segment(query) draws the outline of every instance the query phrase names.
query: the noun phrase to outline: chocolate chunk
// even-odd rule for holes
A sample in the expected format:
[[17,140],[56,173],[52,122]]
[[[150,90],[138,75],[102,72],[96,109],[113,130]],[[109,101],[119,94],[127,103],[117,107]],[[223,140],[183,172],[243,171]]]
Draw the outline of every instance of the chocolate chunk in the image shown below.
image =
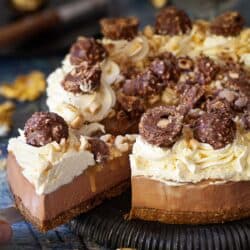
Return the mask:
[[177,35],[184,34],[191,30],[192,26],[192,23],[188,15],[182,10],[180,10],[174,7],[168,7],[160,11],[156,18],[155,29],[157,34],[166,35]]
[[212,100],[208,100],[206,104],[206,108],[209,113],[214,112],[218,112],[224,114],[226,114],[232,117],[233,113],[230,103],[225,99],[216,98]]
[[191,71],[194,69],[194,63],[192,59],[190,57],[186,56],[185,57],[181,57],[177,58],[177,65],[178,69],[182,72],[186,72]]
[[75,43],[72,46],[70,50],[70,62],[74,65],[78,65],[85,61],[89,64],[94,64],[98,62],[100,62],[107,56],[107,52],[102,44],[97,41],[93,38],[91,38],[79,37]]
[[49,112],[35,112],[27,121],[25,124],[24,129],[24,134],[26,138],[26,142],[31,145],[34,146],[38,147],[43,146],[54,141],[58,142],[59,144],[62,138],[63,138],[67,139],[69,134],[68,130],[68,126],[62,117],[61,117],[55,113]]
[[144,99],[136,96],[128,96],[123,93],[124,92],[119,91],[117,94],[117,100],[118,102],[125,111],[129,113],[134,117],[138,117],[139,116],[144,112],[145,108]]
[[213,22],[211,24],[210,30],[212,34],[226,36],[224,37],[231,36],[236,36],[240,33],[243,28],[245,22],[244,19],[238,12],[233,11],[231,12],[227,12],[215,18]]
[[245,96],[240,96],[235,100],[233,108],[237,111],[242,111],[248,107],[249,103],[249,98]]
[[90,143],[91,147],[91,151],[94,155],[94,158],[97,163],[104,163],[109,159],[110,151],[109,153],[109,148],[106,143],[98,138],[91,138],[87,141]]
[[247,111],[242,115],[241,120],[243,125],[246,130],[250,130],[250,116],[249,111]]
[[213,60],[208,57],[204,56],[202,56],[197,59],[197,75],[196,79],[198,83],[202,84],[206,84],[211,82],[211,81],[215,79],[217,72],[218,74],[219,68],[213,61]]
[[74,68],[71,72],[67,74],[65,78],[61,84],[65,90],[74,93],[91,93],[96,90],[97,90],[100,85],[101,71],[100,67],[98,64],[91,66],[86,64],[82,64],[81,66]]
[[232,143],[235,137],[236,131],[236,126],[234,122],[228,115],[220,113],[205,113],[202,115],[196,120],[193,132],[194,132],[194,138],[203,143],[207,143],[211,145],[214,149],[219,149],[224,147],[228,144]]
[[136,36],[138,32],[139,20],[135,17],[123,17],[121,18],[106,18],[101,20],[100,23],[101,27],[101,31],[104,37],[114,40],[121,40],[119,39],[131,40]]
[[178,113],[174,107],[168,106],[161,106],[151,109],[144,113],[141,119],[139,126],[139,130],[140,134],[148,143],[159,146],[164,147],[168,147],[172,145],[176,142],[178,138],[181,133],[182,128],[183,116]]
[[159,93],[165,89],[166,85],[166,83],[162,82],[155,76],[151,70],[146,69],[144,72],[140,73],[133,79],[126,80],[124,84],[123,85],[123,93],[130,96],[146,96]]
[[174,82],[178,81],[180,73],[179,72],[177,65],[177,61],[174,55],[168,52],[162,54],[157,58],[152,61],[150,65],[150,70],[161,80],[167,84],[170,81],[174,81]]
[[197,85],[186,85],[186,87],[184,91],[181,95],[180,100],[180,104],[183,105],[187,107],[187,110],[189,110],[193,108],[197,105],[204,95],[205,93],[204,89],[201,86]]
[[232,63],[234,64],[229,64],[225,67],[224,78],[226,82],[225,83],[226,87],[236,91],[242,95],[246,96],[246,97],[250,98],[250,77],[249,75],[243,68],[240,64]]

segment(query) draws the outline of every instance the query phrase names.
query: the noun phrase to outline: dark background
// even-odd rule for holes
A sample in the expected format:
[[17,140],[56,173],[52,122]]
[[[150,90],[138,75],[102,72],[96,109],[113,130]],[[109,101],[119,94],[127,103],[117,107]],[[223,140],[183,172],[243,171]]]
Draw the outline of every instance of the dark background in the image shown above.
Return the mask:
[[[65,25],[60,25],[38,36],[38,35],[28,42],[22,43],[17,42],[18,46],[0,49],[0,55],[14,56],[18,55],[23,56],[29,55],[44,56],[59,54],[63,55],[67,50],[70,45],[78,35],[93,36],[99,36],[99,28],[98,21],[101,17],[106,16],[136,15],[140,18],[141,26],[149,23],[153,24],[155,14],[157,13],[157,9],[153,7],[151,0],[107,0],[107,7],[100,9],[96,9],[87,15],[80,16],[77,20],[72,23]],[[165,1],[169,4],[174,4],[181,8],[185,9],[193,18],[211,18],[228,9],[232,9],[240,11],[243,16],[247,19],[248,24],[250,24],[250,17],[249,13],[250,7],[250,0],[173,0],[171,1]],[[10,4],[10,0],[0,0],[0,27],[24,17],[15,11],[13,9]],[[43,9],[55,8],[61,5],[74,2],[78,0],[46,0],[46,4]],[[82,1],[92,1],[90,0],[79,0]]]

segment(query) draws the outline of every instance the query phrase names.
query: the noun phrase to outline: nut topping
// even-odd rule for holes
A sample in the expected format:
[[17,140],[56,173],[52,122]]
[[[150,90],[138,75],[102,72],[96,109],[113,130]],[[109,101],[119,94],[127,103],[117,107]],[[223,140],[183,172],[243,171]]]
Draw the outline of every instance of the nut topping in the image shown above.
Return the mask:
[[86,64],[82,64],[82,65],[74,69],[69,73],[67,74],[65,78],[61,84],[65,90],[74,93],[91,93],[97,89],[100,85],[101,71],[100,66],[97,64],[93,66],[88,65]]
[[68,126],[62,117],[61,117],[55,113],[49,112],[35,112],[27,121],[25,124],[24,129],[24,134],[26,138],[26,142],[31,145],[34,146],[38,147],[43,146],[54,141],[58,143],[64,138],[67,139],[69,134],[68,130]]
[[180,71],[184,72],[188,71],[192,71],[194,67],[194,63],[192,59],[186,56],[187,57],[179,57],[177,60],[177,66]]
[[114,40],[121,40],[119,39],[131,40],[136,36],[138,32],[139,20],[135,17],[125,17],[121,18],[105,18],[100,21],[101,29],[102,34],[107,38]]
[[236,131],[236,126],[233,120],[228,115],[216,112],[217,113],[205,113],[198,118],[195,123],[194,128],[194,138],[203,143],[207,143],[211,145],[214,149],[219,149],[224,147],[228,144],[232,143],[235,137]]
[[78,65],[85,61],[89,64],[94,64],[98,62],[101,62],[107,55],[107,53],[105,49],[102,44],[97,41],[93,38],[91,38],[79,37],[75,43],[72,46],[70,50],[70,62],[74,65]]
[[190,19],[186,13],[182,10],[180,10],[174,7],[168,7],[159,12],[159,13],[156,18],[155,29],[157,34],[166,35],[172,35],[170,36],[184,34],[191,30],[192,26],[192,23]]
[[178,113],[174,107],[168,106],[160,106],[155,108],[151,109],[144,113],[141,119],[139,126],[139,130],[140,134],[148,143],[162,147],[168,147],[172,145],[176,142],[178,138],[181,133],[182,128],[183,116]]
[[231,11],[233,12],[227,12],[221,15],[214,19],[214,20],[211,24],[211,25],[210,29],[212,34],[226,36],[224,37],[231,36],[236,36],[240,33],[243,28],[245,22],[243,17],[237,12]]

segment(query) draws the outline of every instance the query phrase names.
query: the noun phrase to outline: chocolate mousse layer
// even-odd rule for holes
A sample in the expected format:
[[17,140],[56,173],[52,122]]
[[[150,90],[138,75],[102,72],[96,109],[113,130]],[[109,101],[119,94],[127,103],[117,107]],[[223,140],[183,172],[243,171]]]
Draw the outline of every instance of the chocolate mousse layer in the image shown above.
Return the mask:
[[35,191],[34,187],[23,175],[20,167],[13,154],[10,153],[8,157],[7,166],[7,170],[9,185],[15,199],[16,205],[25,218],[37,227],[41,231],[46,231],[51,229],[68,221],[81,213],[85,212],[98,205],[105,199],[116,196],[122,193],[129,185],[130,170],[129,166],[128,153],[123,154],[122,156],[103,164],[90,167],[79,176],[74,179],[71,183],[64,185],[55,191],[51,193],[43,195],[38,195]]
[[205,181],[194,184],[188,184],[176,186],[167,185],[166,183],[140,176],[132,177],[132,207],[130,215],[131,218],[137,218],[145,220],[156,221],[173,224],[197,224],[218,223],[240,219],[250,216],[250,181],[228,182],[219,182]]

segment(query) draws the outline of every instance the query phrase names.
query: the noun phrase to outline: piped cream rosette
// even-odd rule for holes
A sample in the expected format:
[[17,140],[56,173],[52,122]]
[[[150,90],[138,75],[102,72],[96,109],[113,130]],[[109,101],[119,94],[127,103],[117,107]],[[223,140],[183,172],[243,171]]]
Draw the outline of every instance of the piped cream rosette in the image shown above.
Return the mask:
[[48,81],[47,96],[48,94],[47,104],[51,112],[57,113],[63,117],[66,121],[72,128],[77,129],[81,128],[84,122],[98,122],[104,119],[109,113],[114,106],[116,102],[116,97],[114,92],[111,86],[115,82],[120,80],[120,70],[118,65],[114,62],[110,60],[104,60],[101,64],[102,73],[101,78],[101,82],[100,86],[98,90],[92,93],[88,94],[75,94],[67,91],[63,88],[61,84],[66,74],[64,70],[59,68],[48,77]]

